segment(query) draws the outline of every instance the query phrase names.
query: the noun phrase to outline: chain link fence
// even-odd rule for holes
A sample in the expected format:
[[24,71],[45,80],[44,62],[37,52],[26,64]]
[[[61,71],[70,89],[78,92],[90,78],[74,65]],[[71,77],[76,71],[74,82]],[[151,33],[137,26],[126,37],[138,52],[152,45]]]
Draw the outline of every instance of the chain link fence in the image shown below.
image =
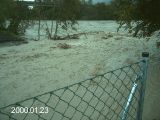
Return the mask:
[[142,61],[138,62],[131,65],[120,68],[94,77],[66,87],[43,94],[8,106],[0,108],[0,120],[141,120],[142,118],[143,103],[145,86],[146,73],[147,65],[147,60]]

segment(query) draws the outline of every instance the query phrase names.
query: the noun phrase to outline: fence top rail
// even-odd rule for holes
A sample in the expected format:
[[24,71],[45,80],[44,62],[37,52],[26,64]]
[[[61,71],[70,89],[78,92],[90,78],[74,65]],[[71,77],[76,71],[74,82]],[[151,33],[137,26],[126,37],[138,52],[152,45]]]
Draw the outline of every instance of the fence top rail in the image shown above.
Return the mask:
[[35,99],[38,97],[40,97],[49,93],[52,93],[57,91],[63,89],[74,86],[75,85],[80,84],[86,81],[90,80],[91,81],[98,77],[102,76],[102,77],[107,74],[117,72],[115,71],[121,70],[126,68],[131,67],[137,64],[144,63],[145,63],[145,60],[140,60],[140,61],[133,63],[132,64],[121,67],[114,70],[109,71],[102,74],[97,75],[86,79],[82,81],[74,83],[75,84],[67,85],[69,86],[59,88],[48,92],[46,92],[42,94],[32,97],[25,99],[15,103],[11,104],[8,105],[0,108],[0,112],[3,108],[4,109],[10,106],[19,104],[20,103],[24,102],[28,100]]

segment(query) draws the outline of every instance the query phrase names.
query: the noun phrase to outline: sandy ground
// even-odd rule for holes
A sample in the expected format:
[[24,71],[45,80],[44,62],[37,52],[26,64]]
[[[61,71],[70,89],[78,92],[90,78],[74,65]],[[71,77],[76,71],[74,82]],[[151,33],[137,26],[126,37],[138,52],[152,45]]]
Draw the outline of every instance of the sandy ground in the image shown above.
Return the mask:
[[[81,39],[56,41],[48,40],[44,37],[45,33],[46,32],[42,31],[43,34],[40,41],[36,41],[30,40],[28,44],[24,44],[19,46],[5,47],[0,47],[0,107],[2,107],[43,93],[81,81],[89,77],[121,67],[125,65],[131,64],[138,61],[142,59],[140,54],[144,51],[149,51],[151,55],[151,58],[159,55],[159,50],[156,46],[156,41],[159,41],[159,38],[156,33],[152,37],[146,38],[134,38],[124,32],[116,33],[116,24],[111,21],[107,22],[103,21],[99,22],[87,22],[83,21],[80,25],[80,32],[87,32],[91,31],[92,32],[85,35],[81,35],[80,38]],[[154,118],[159,119],[159,114],[155,113],[154,112],[150,117],[146,116],[152,111],[153,112],[153,106],[156,111],[160,111],[158,105],[155,101],[159,102],[159,86],[158,67],[159,63],[156,63],[154,68],[154,64],[150,64],[149,75],[147,85],[146,100],[149,102],[145,102],[145,120],[149,120]],[[26,34],[26,38],[31,39],[35,39],[35,33],[32,32],[37,28],[35,26],[34,28],[30,28]],[[59,43],[66,43],[72,47],[68,49],[63,49],[59,47]],[[102,39],[102,37],[110,35],[112,36],[107,39]],[[89,24],[89,27],[85,27]],[[110,27],[105,27],[108,25]],[[154,77],[150,76],[154,75]]]

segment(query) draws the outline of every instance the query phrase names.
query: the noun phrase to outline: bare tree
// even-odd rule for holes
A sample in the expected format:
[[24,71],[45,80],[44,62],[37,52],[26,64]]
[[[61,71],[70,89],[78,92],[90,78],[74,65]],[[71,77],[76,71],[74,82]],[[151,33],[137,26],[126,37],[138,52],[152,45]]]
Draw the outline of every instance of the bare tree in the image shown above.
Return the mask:
[[76,17],[78,16],[75,16],[79,13],[80,7],[80,1],[78,0],[58,0],[60,1],[56,1],[56,6],[54,10],[56,22],[56,26],[53,39],[57,39],[58,35],[57,37],[58,28],[59,30],[59,25],[63,25],[62,26],[61,28],[66,30],[70,27],[69,26],[74,29],[73,25],[77,23],[76,21]]

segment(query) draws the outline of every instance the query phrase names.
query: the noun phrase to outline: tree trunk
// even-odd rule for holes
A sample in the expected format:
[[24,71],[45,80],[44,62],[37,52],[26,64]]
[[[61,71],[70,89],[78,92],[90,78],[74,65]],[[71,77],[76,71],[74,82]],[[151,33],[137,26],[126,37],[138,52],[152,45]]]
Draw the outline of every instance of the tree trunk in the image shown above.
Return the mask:
[[50,32],[52,38],[53,26],[53,21],[52,19],[51,28],[51,34]]
[[38,27],[38,40],[40,40],[40,31],[41,27],[40,29],[41,21],[42,20],[39,20]]
[[57,37],[58,26],[58,22],[60,21],[56,20],[56,27],[54,35],[54,39],[58,38]]
[[46,31],[47,34],[48,38],[49,39],[53,38],[52,37],[48,26],[46,22],[46,28],[47,26]]

